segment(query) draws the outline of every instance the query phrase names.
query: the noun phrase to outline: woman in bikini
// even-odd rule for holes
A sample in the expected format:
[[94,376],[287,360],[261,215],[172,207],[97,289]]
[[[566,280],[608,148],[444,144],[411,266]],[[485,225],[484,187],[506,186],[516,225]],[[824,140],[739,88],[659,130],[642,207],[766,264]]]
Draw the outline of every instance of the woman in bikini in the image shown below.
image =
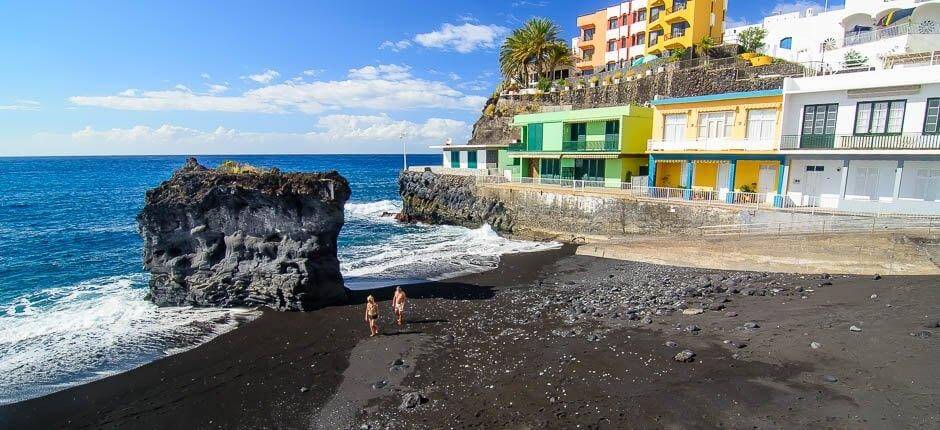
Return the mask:
[[379,330],[377,324],[377,319],[379,314],[378,309],[374,296],[370,295],[367,298],[365,317],[366,322],[369,324],[371,335],[370,333],[370,337],[378,335]]

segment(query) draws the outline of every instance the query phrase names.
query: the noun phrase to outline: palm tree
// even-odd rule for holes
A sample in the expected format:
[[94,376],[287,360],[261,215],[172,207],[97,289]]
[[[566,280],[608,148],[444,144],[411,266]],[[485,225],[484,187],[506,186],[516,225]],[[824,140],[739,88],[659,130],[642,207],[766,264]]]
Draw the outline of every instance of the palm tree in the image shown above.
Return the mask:
[[[550,20],[542,18],[533,18],[528,21],[520,28],[514,30],[502,45],[500,53],[500,62],[502,74],[508,79],[516,78],[521,80],[527,86],[529,82],[529,73],[535,72],[537,76],[544,76],[549,60],[549,54],[560,46],[567,48],[564,43],[559,37],[560,28]],[[563,62],[556,65],[564,65]]]
[[569,47],[563,43],[555,43],[548,48],[545,59],[546,68],[545,70],[547,74],[553,73],[557,68],[562,66],[571,67],[575,64]]

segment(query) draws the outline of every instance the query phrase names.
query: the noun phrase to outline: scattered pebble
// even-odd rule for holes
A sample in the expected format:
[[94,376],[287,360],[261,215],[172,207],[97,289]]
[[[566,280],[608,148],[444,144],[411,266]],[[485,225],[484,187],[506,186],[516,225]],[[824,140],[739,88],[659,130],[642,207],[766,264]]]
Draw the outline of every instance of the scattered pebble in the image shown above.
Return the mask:
[[744,328],[749,329],[755,329],[760,327],[761,326],[757,323],[752,321],[748,322],[747,321],[744,325]]
[[665,346],[672,348],[674,348],[678,346],[678,345],[676,342],[672,341],[667,341],[665,344]]
[[855,332],[860,332],[863,330],[857,326],[853,325],[851,326],[850,326],[849,330]]
[[813,349],[819,349],[821,346],[821,344],[815,341],[810,343],[810,347]]
[[674,360],[678,362],[693,362],[696,354],[692,351],[687,349],[680,352],[675,355]]
[[826,374],[828,375],[824,375],[823,378],[826,382],[835,383],[833,382],[838,382],[838,378],[836,376]]

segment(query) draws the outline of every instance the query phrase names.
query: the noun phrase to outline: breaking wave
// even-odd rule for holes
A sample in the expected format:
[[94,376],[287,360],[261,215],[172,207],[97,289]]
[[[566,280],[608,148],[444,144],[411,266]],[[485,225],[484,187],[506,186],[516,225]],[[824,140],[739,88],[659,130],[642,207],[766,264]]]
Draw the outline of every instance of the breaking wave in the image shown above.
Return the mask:
[[34,397],[131,369],[160,357],[189,349],[233,328],[258,314],[247,310],[191,308],[186,307],[160,308],[145,300],[147,277],[143,273],[90,280],[72,286],[49,288],[20,296],[0,306],[0,405]]

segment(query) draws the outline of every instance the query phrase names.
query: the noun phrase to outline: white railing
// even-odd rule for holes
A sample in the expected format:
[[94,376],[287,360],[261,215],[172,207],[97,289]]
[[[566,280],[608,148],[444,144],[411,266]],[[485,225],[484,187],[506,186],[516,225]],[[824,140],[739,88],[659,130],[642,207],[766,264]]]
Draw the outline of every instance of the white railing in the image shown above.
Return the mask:
[[470,168],[457,168],[438,166],[408,166],[408,171],[413,172],[425,172],[427,171],[438,174],[462,176],[488,176],[488,169]]
[[753,150],[777,150],[777,142],[773,139],[746,139],[724,138],[697,138],[695,139],[671,140],[656,140],[650,139],[648,142],[648,149],[650,152],[659,151],[692,151],[696,150],[707,151]]
[[897,208],[890,202],[871,202],[880,205],[877,209],[866,211],[850,211],[838,209],[839,203],[831,198],[807,195],[743,192],[724,190],[698,189],[638,186],[625,182],[543,178],[514,177],[510,179],[503,176],[478,176],[477,183],[481,185],[492,184],[520,184],[538,187],[563,189],[575,192],[593,192],[609,194],[637,199],[651,199],[685,204],[730,207],[738,207],[756,210],[770,210],[816,214],[825,214],[853,215],[863,217],[882,216],[924,217],[923,216],[892,212]]

